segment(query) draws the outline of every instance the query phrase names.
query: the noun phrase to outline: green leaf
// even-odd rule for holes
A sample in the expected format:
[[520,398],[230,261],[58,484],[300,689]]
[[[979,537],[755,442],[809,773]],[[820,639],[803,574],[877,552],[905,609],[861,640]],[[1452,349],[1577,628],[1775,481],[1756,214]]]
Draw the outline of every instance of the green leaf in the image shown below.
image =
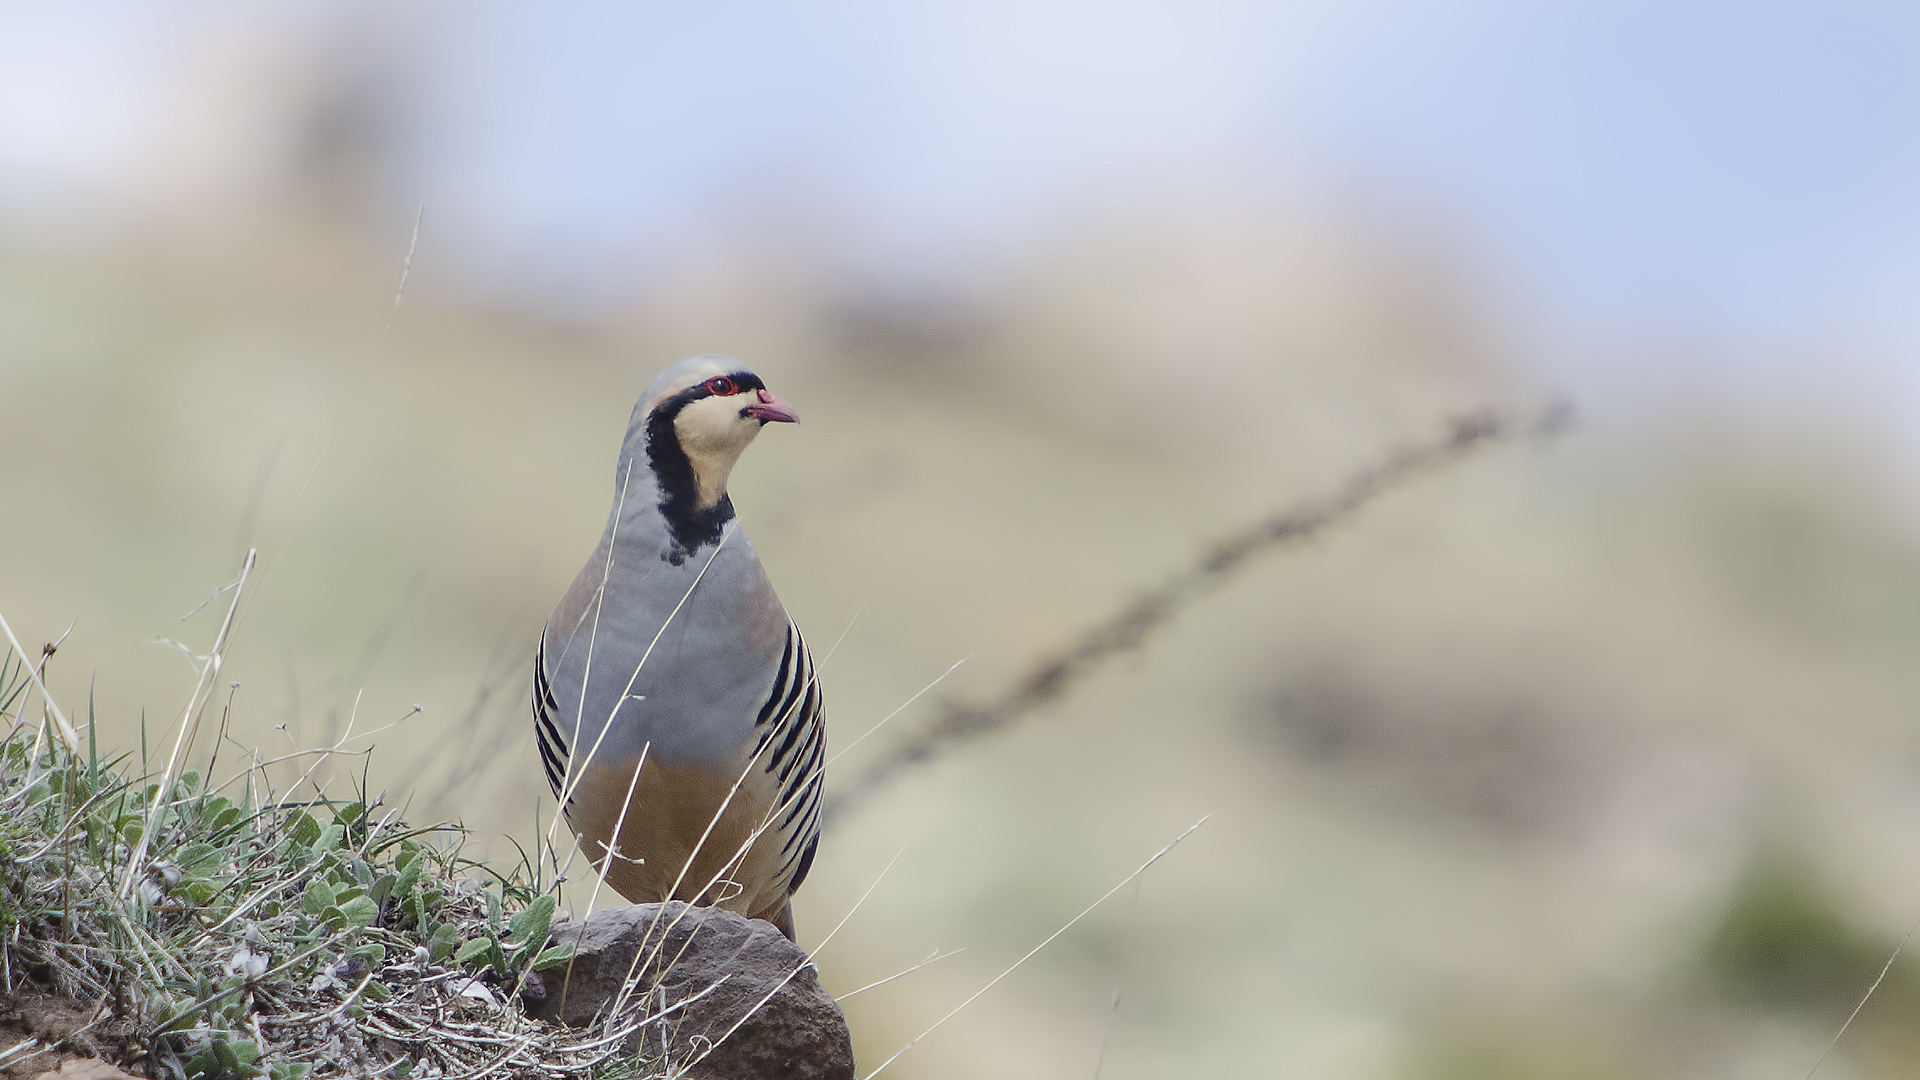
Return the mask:
[[444,960],[453,953],[454,945],[458,938],[458,932],[452,923],[441,923],[436,925],[428,936],[426,944],[433,959]]
[[371,925],[378,914],[378,904],[367,896],[359,896],[342,902],[339,906],[342,913],[350,925],[363,927]]
[[557,966],[571,959],[574,952],[574,944],[570,942],[550,947],[541,952],[534,960],[532,966],[534,970],[541,971]]
[[387,952],[386,947],[378,943],[367,943],[352,949],[350,955],[366,959],[376,969],[385,962]]
[[393,892],[394,888],[398,881],[398,875],[389,873],[381,876],[373,884],[369,891],[369,896],[377,903],[384,903]]
[[398,878],[393,888],[395,893],[403,896],[411,893],[414,887],[418,883],[421,873],[423,860],[420,856],[416,855],[411,858],[402,861]]
[[490,937],[480,936],[469,940],[460,946],[454,957],[456,964],[463,966],[487,953],[490,946],[497,947]]
[[332,851],[340,848],[344,835],[344,828],[338,823],[324,827],[314,845],[317,851]]
[[290,824],[290,835],[295,842],[302,845],[312,845],[320,836],[322,831],[317,821],[309,814],[303,810],[294,817]]
[[531,955],[546,944],[556,906],[556,899],[551,894],[538,897],[524,910],[514,917],[512,929],[518,941],[514,951],[516,967],[520,958]]
[[307,914],[320,915],[328,908],[336,905],[337,897],[331,886],[323,879],[316,877],[308,886],[303,895],[302,905]]
[[202,842],[190,844],[180,849],[175,858],[185,873],[191,876],[204,878],[212,875],[218,871],[220,862],[220,849],[211,844]]
[[215,796],[208,801],[203,811],[203,818],[215,833],[223,832],[238,821],[241,816],[240,808],[223,796]]
[[373,1000],[380,1001],[390,1000],[392,996],[391,992],[378,980],[368,980],[362,992],[362,997]]

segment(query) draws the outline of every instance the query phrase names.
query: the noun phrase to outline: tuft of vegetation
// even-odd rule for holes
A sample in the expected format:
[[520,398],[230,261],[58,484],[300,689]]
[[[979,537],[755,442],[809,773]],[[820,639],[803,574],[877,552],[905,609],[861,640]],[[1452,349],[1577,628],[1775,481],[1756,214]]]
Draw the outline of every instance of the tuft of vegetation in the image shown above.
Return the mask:
[[1847,1016],[1870,986],[1883,1007],[1907,1016],[1920,993],[1920,973],[1902,954],[1901,944],[1860,929],[1823,885],[1813,861],[1790,848],[1776,847],[1757,853],[1731,894],[1723,921],[1708,943],[1705,956],[1708,971],[1731,999],[1744,1006],[1808,1012],[1823,1019]]
[[529,859],[506,873],[460,854],[464,831],[453,825],[411,827],[376,799],[290,798],[299,785],[276,797],[266,763],[256,759],[222,783],[193,770],[151,777],[124,758],[101,758],[88,727],[86,748],[49,704],[29,720],[35,673],[9,653],[0,667],[0,1002],[51,994],[87,1009],[84,1021],[52,1047],[41,1037],[0,1034],[0,1070],[52,1053],[93,1054],[172,1080],[290,1080],[353,1076],[424,1077],[638,1075],[639,1066],[616,1059],[631,1029],[571,1031],[523,1016],[519,997],[541,993],[540,970],[565,963],[567,952],[547,945],[557,902]]

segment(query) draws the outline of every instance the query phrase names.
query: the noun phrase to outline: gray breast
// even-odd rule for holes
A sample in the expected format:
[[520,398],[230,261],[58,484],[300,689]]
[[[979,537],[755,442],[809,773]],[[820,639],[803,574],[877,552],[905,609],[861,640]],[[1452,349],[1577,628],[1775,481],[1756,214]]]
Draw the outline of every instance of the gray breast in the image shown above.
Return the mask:
[[552,714],[541,735],[559,741],[556,757],[592,752],[598,761],[631,761],[643,748],[663,764],[697,764],[718,770],[736,768],[756,741],[756,719],[774,683],[786,643],[788,618],[749,543],[735,523],[716,547],[706,546],[679,565],[660,559],[652,545],[620,539],[601,546],[550,619],[541,643],[544,691],[536,690],[536,705]]

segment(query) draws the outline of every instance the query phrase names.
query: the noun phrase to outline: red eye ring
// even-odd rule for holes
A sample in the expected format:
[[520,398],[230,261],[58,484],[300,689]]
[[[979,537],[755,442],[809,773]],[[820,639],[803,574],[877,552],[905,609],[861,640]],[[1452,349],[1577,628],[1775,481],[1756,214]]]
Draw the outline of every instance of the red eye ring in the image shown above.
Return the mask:
[[739,392],[739,387],[732,379],[725,377],[717,377],[707,381],[703,386],[707,391],[716,396],[730,396]]

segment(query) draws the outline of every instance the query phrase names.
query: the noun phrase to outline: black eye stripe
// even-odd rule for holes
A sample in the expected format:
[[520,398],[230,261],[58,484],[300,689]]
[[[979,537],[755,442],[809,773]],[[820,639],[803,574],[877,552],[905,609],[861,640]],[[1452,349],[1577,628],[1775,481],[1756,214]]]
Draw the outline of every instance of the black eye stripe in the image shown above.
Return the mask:
[[[764,383],[758,376],[750,373],[712,377],[675,395],[662,404],[662,408],[674,405],[673,412],[694,401],[717,396],[736,396],[765,388]],[[727,378],[734,384],[735,393],[731,395],[717,395],[707,387],[717,378]]]

